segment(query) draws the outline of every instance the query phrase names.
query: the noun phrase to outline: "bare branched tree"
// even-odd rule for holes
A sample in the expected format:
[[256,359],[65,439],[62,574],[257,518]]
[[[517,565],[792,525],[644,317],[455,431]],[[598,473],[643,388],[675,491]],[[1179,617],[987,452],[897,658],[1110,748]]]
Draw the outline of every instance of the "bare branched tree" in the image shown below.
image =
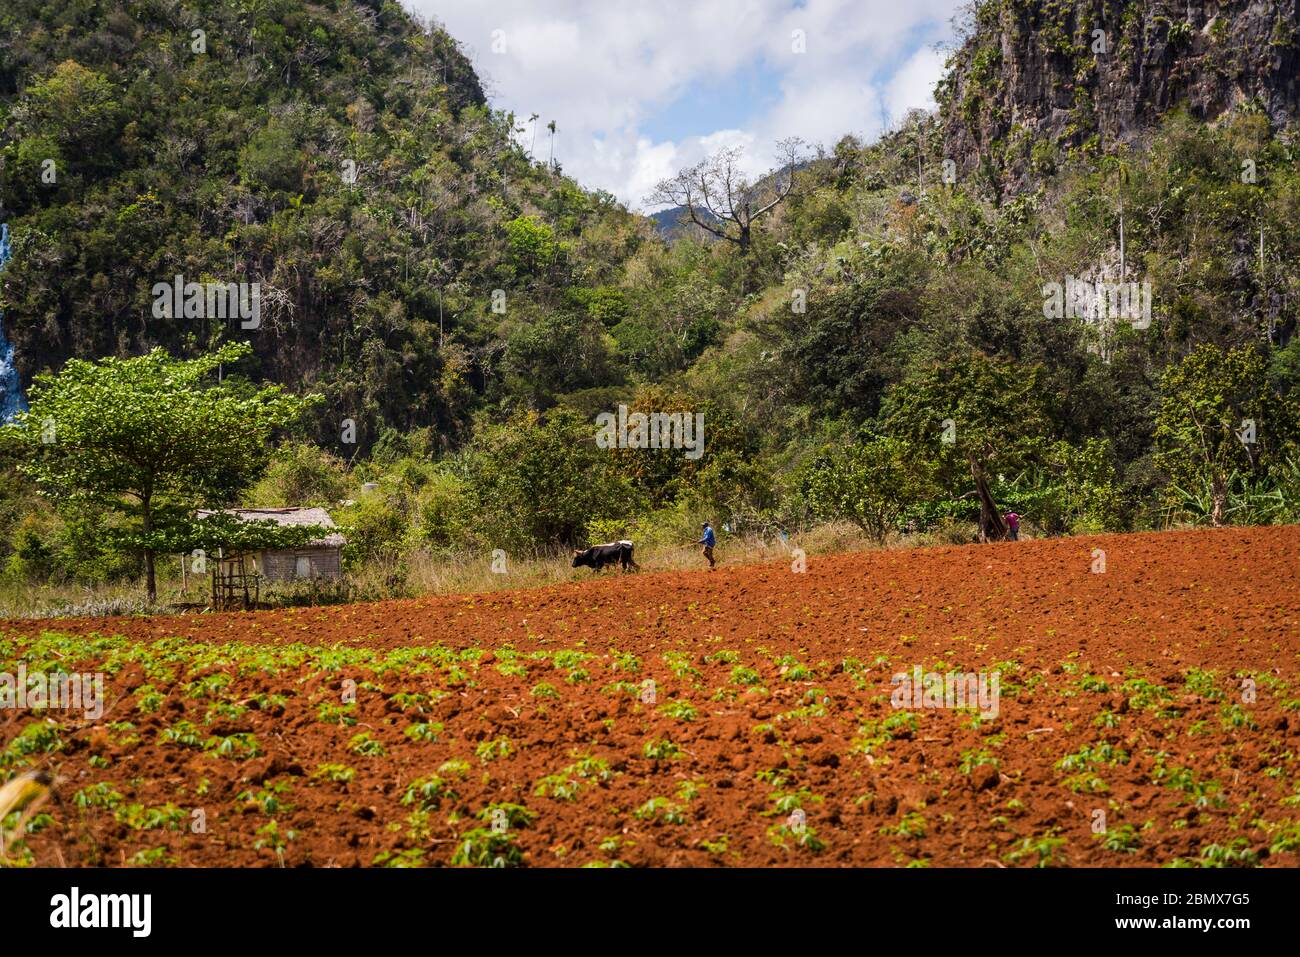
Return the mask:
[[750,250],[752,225],[771,211],[789,196],[794,186],[794,171],[802,160],[803,141],[796,137],[780,140],[777,146],[777,167],[758,183],[750,182],[740,169],[742,149],[738,147],[724,149],[660,182],[645,201],[649,205],[681,206],[685,211],[684,221],[688,221],[723,240],[736,244],[742,257]]

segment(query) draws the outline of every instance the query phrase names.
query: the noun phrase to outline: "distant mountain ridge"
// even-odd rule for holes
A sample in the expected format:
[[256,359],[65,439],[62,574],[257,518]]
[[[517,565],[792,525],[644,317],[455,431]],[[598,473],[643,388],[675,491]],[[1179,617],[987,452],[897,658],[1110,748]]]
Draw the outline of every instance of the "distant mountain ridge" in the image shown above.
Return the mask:
[[[693,231],[708,240],[717,239],[713,235],[691,223],[687,207],[681,206],[676,206],[648,215],[660,235],[667,238]],[[721,222],[706,211],[701,211],[700,217],[713,225]]]

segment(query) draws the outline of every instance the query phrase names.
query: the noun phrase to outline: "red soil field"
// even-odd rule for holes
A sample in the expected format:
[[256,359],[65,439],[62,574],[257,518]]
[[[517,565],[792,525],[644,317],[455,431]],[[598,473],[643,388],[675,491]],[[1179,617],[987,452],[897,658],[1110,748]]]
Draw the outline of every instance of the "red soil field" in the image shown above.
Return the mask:
[[[532,590],[266,612],[139,618],[0,622],[0,669],[104,670],[109,708],[96,722],[74,712],[0,710],[0,736],[10,768],[44,766],[58,775],[46,819],[26,844],[38,865],[323,866],[474,863],[532,866],[765,866],[1300,865],[1300,690],[1298,686],[1300,526],[1085,537],[811,557],[800,574],[788,562],[695,572],[575,574],[575,583]],[[894,707],[894,675],[922,670],[999,675],[997,715],[947,707]]]

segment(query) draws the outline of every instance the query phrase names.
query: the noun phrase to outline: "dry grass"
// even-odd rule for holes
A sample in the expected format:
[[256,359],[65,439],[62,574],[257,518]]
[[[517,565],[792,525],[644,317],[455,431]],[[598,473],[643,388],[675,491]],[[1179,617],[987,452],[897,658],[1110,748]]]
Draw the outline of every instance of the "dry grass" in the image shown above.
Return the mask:
[[[494,572],[492,554],[437,555],[417,550],[405,556],[400,565],[373,564],[347,571],[343,582],[314,586],[274,586],[267,597],[277,604],[318,604],[437,594],[525,589],[589,578],[595,573],[589,568],[573,569],[570,553],[523,556],[505,555],[505,573]],[[42,618],[159,613],[175,610],[177,602],[202,600],[203,595],[192,583],[188,596],[181,593],[178,580],[159,580],[159,602],[151,607],[145,602],[139,582],[96,586],[0,585],[0,618]],[[906,548],[971,540],[973,529],[954,529],[944,532],[894,536],[883,546],[872,541],[849,523],[831,523],[791,537],[788,542],[751,536],[723,536],[715,552],[719,567],[794,560],[794,549],[802,549],[806,556],[881,548]],[[637,548],[636,559],[643,572],[707,568],[698,546],[651,545]]]
[[110,584],[84,585],[38,585],[7,583],[0,587],[0,619],[70,617],[141,614],[174,604],[179,598],[179,588],[159,588],[159,603],[152,608],[145,599],[143,584],[119,582]]
[[[460,555],[450,559],[417,553],[408,558],[406,578],[409,591],[414,594],[432,594],[495,591],[537,587],[587,578],[595,574],[590,568],[573,569],[570,554],[514,558],[505,556],[505,573],[493,572],[491,555]],[[786,543],[774,538],[765,542],[755,537],[723,537],[714,552],[720,567],[778,561],[793,561],[793,549],[802,549],[806,555],[863,550],[878,547],[851,525],[827,525],[791,539]],[[636,549],[635,558],[642,571],[700,570],[708,567],[698,546],[680,547],[653,545]],[[369,569],[356,576],[360,581],[369,572],[376,582],[384,573],[379,569]],[[886,547],[907,547],[910,543],[901,537]]]

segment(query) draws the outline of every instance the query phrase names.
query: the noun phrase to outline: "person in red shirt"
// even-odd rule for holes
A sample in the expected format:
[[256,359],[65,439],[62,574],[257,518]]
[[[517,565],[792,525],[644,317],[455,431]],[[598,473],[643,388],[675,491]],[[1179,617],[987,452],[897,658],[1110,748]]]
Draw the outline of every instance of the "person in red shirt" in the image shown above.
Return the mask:
[[1020,516],[1016,513],[1010,512],[1004,516],[1009,529],[1008,536],[1009,540],[1013,541],[1017,541],[1020,521]]

